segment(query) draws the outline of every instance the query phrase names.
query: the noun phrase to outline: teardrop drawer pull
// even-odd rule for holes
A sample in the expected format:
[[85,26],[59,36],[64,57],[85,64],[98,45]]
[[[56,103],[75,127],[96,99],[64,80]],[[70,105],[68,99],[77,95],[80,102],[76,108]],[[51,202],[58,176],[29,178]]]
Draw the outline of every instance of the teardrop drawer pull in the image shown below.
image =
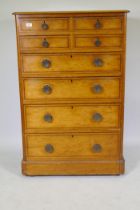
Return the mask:
[[52,87],[49,85],[45,85],[43,88],[43,92],[47,94],[51,94],[52,92]]
[[53,153],[54,152],[54,148],[53,145],[49,144],[46,144],[45,147],[45,151],[48,153]]
[[95,152],[101,152],[102,150],[102,148],[100,144],[94,144],[92,148],[92,151]]
[[51,123],[53,120],[53,118],[51,114],[47,114],[44,116],[44,120],[49,123]]
[[93,121],[99,122],[103,120],[103,118],[101,114],[99,113],[95,113],[95,115],[94,113],[92,117]]

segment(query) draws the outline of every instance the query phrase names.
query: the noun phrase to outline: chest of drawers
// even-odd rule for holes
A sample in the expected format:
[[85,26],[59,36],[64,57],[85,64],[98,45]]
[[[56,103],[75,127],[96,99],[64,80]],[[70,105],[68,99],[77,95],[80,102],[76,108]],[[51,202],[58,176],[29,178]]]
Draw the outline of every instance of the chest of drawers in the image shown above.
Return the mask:
[[23,12],[15,13],[18,51],[18,59],[20,94],[22,123],[23,151],[22,172],[26,175],[81,175],[104,174],[124,174],[123,140],[124,91],[125,71],[126,24],[126,15],[128,11],[100,11],[78,12]]

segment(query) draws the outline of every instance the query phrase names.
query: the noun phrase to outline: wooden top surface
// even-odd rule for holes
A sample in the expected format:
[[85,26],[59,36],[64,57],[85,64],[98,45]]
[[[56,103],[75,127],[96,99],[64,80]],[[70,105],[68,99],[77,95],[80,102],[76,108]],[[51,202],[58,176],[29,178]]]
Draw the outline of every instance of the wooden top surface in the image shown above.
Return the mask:
[[128,10],[96,10],[90,11],[86,10],[88,11],[48,11],[32,12],[15,12],[11,14],[16,15],[41,15],[45,14],[43,15],[47,14],[45,15],[50,14],[65,14],[70,13],[68,14],[81,13],[98,13],[96,14],[101,13],[127,13],[130,11]]

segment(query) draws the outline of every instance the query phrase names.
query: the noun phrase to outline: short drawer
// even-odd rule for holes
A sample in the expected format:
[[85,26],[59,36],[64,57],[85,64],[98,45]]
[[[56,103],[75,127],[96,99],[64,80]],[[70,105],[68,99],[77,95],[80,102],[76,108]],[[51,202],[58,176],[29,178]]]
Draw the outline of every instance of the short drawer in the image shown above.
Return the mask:
[[119,120],[120,106],[118,105],[67,105],[59,104],[57,105],[26,105],[25,108],[25,125],[26,129],[45,129],[45,131],[54,130],[56,130],[63,131],[63,127],[65,130],[65,128],[69,130],[81,129],[81,128],[85,129],[104,128],[119,128],[120,126],[120,118]]
[[100,17],[96,16],[98,17],[75,17],[74,22],[74,26],[75,30],[92,30],[93,32],[102,34],[103,33],[112,33],[110,34],[117,33],[121,33],[123,28],[122,26],[122,24],[123,26],[121,17]]
[[24,84],[24,99],[28,100],[41,99],[47,99],[45,100],[52,99],[56,100],[75,99],[75,100],[82,99],[119,99],[120,97],[120,80],[119,78],[111,77],[94,77],[90,79],[77,79],[73,78],[67,79],[35,79],[33,78],[29,79],[25,79],[23,80]]
[[30,49],[37,50],[44,49],[44,51],[49,51],[49,49],[65,48],[69,48],[69,37],[67,36],[21,36],[20,39],[20,46],[22,50],[32,50]]
[[78,35],[76,36],[75,37],[75,47],[78,48],[92,48],[97,50],[98,49],[104,50],[105,49],[111,50],[112,49],[113,51],[117,49],[118,49],[118,50],[122,48],[122,42],[123,44],[122,38],[121,36],[105,35],[100,36],[102,35],[97,36],[89,35],[83,35],[83,36]]
[[22,71],[28,73],[44,73],[48,74],[53,73],[65,73],[76,73],[81,72],[86,74],[93,73],[103,74],[106,73],[112,73],[120,72],[121,70],[121,54],[110,53],[106,54],[92,54],[86,53],[84,54],[55,54],[35,55],[22,55]]
[[23,18],[19,19],[19,26],[18,28],[19,32],[30,34],[46,34],[50,32],[54,32],[65,31],[69,30],[69,19],[67,18],[57,18],[49,17],[47,18]]
[[85,158],[83,159],[91,158],[99,160],[103,159],[118,159],[119,157],[120,145],[120,138],[119,134],[99,133],[101,134],[90,134],[86,133],[88,134],[76,134],[72,135],[68,134],[57,134],[49,135],[51,134],[37,135],[26,135],[26,141],[27,159],[32,160],[34,159],[39,160],[52,159],[56,157],[57,159],[66,158]]

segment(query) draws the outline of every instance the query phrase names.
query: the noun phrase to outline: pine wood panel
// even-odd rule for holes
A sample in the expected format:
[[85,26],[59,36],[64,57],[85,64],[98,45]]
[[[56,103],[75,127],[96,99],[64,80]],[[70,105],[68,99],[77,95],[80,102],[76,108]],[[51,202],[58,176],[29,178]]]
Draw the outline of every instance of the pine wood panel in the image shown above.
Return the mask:
[[[24,98],[29,100],[34,99],[52,99],[56,100],[73,99],[103,99],[119,99],[120,97],[120,79],[118,78],[106,77],[102,78],[98,77],[96,78],[92,77],[94,78],[80,79],[71,78],[69,79],[25,79],[24,82],[24,90],[25,90],[24,94]],[[50,92],[45,92],[44,89],[46,86],[50,88],[51,88]],[[102,89],[100,91],[100,89],[96,91],[96,87],[97,89],[98,87]]]

